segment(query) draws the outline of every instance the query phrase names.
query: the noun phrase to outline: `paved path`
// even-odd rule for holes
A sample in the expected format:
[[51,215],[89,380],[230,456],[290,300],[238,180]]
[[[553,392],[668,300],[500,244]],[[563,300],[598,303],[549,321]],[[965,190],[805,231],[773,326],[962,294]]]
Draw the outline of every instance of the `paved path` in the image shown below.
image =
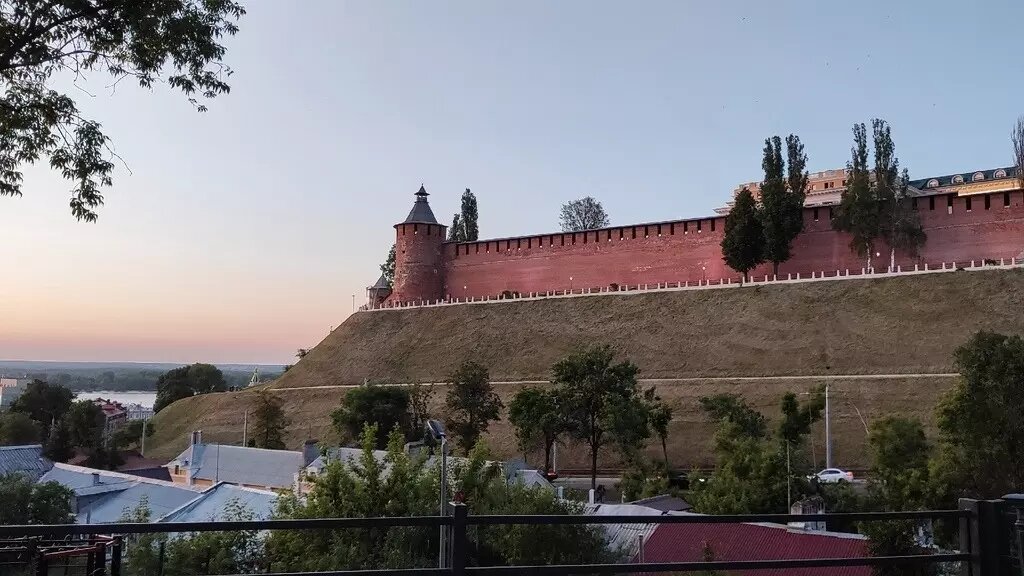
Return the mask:
[[[639,379],[639,383],[666,384],[696,382],[741,382],[764,381],[797,380],[821,381],[860,380],[885,380],[901,378],[957,378],[960,373],[912,373],[898,374],[845,374],[770,376],[734,376],[712,377],[659,378]],[[309,390],[342,389],[350,389],[362,386],[361,385],[336,385],[289,387],[272,388],[276,391]],[[492,381],[493,385],[515,385],[548,384],[549,380],[523,380],[519,381]],[[383,386],[404,386],[407,384],[383,384]],[[423,384],[445,384],[445,382]]]

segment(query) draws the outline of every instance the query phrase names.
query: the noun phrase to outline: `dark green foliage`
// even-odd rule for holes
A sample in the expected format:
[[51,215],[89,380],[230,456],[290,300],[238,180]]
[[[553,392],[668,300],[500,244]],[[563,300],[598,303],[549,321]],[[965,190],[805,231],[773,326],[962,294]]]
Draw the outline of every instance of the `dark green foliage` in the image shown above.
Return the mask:
[[996,498],[1008,493],[1019,491],[1024,484],[1024,401],[1024,338],[980,331],[955,353],[956,365],[962,379],[941,399],[937,409],[937,422],[940,433],[940,452],[937,465],[942,490],[951,497]]
[[929,467],[930,447],[920,421],[899,416],[888,416],[872,423],[868,439],[872,464],[869,488],[871,498],[876,508],[887,510],[914,510],[927,508],[930,500]]
[[907,194],[909,178],[905,169],[900,173],[898,160],[895,155],[890,127],[882,120],[875,118],[872,122],[875,161],[874,178],[875,195],[879,203],[879,235],[890,247],[890,268],[894,268],[895,251],[899,250],[915,256],[926,240],[926,235],[922,228],[918,214],[911,206]]
[[649,422],[651,429],[658,437],[661,442],[663,450],[663,463],[666,470],[668,469],[669,465],[667,453],[667,440],[669,433],[669,425],[672,419],[672,408],[659,397],[657,396],[654,387],[645,391],[645,403],[647,401]]
[[39,424],[33,420],[26,414],[18,412],[7,412],[5,413],[0,413],[0,445],[19,445],[36,444],[40,442],[41,428]]
[[455,214],[448,234],[447,240],[450,242],[464,242],[464,229],[463,229],[459,214]]
[[0,475],[0,500],[3,504],[0,508],[0,525],[43,524],[66,524],[74,522],[72,505],[74,497],[73,491],[56,482],[34,483],[25,476],[18,474]]
[[58,436],[66,431],[67,437],[67,445],[87,456],[85,465],[97,468],[111,468],[120,464],[121,460],[112,442],[108,444],[108,439],[105,435],[105,417],[101,408],[91,401],[83,400],[74,402],[62,420],[62,431],[57,431]]
[[765,238],[755,199],[749,189],[743,188],[737,195],[734,203],[725,221],[724,237],[721,243],[723,259],[731,268],[743,274],[744,281],[748,278],[748,272],[764,261]]
[[868,167],[867,134],[865,126],[862,122],[853,126],[854,145],[851,151],[852,157],[848,167],[847,186],[841,195],[840,205],[835,212],[833,222],[834,229],[846,232],[851,235],[850,248],[861,257],[866,257],[869,268],[874,249],[874,244],[880,230],[878,204],[874,189],[871,185]]
[[462,195],[461,204],[461,217],[460,221],[461,233],[461,241],[477,241],[479,237],[478,210],[477,199],[468,187]]
[[74,392],[60,385],[52,385],[40,380],[34,380],[28,384],[24,393],[13,402],[10,409],[13,412],[19,412],[27,415],[41,426],[44,441],[48,437],[50,428],[53,422],[61,419],[70,407],[74,399]]
[[389,287],[393,287],[395,273],[396,251],[396,247],[394,243],[389,250],[388,254],[384,263],[380,267],[381,272],[385,279]]
[[350,441],[357,440],[367,425],[375,425],[378,432],[375,446],[379,449],[385,448],[391,431],[397,429],[405,437],[410,439],[418,433],[422,437],[422,430],[413,430],[412,423],[410,388],[404,387],[370,384],[348,391],[342,398],[340,407],[331,414],[333,426],[341,438]]
[[82,116],[73,98],[50,87],[69,85],[65,82],[53,83],[55,74],[59,79],[76,75],[108,75],[113,86],[127,77],[147,88],[161,82],[181,91],[201,112],[207,108],[198,99],[210,99],[230,90],[225,80],[231,71],[221,60],[226,51],[221,39],[237,32],[235,22],[245,13],[241,5],[231,0],[152,0],[142,3],[111,0],[45,2],[37,0],[24,0],[5,4],[0,14],[0,27],[4,40],[0,44],[0,83],[4,91],[0,101],[0,196],[22,194],[20,165],[48,157],[51,166],[74,184],[70,203],[72,214],[79,220],[96,221],[96,208],[103,203],[101,188],[112,184],[112,151],[99,123]]
[[455,437],[459,445],[467,454],[477,443],[481,435],[488,429],[490,422],[500,420],[500,411],[504,406],[491,385],[487,368],[473,361],[466,361],[450,377],[451,383],[446,396],[446,406],[448,410],[447,426],[451,435]]
[[[616,444],[625,454],[635,449],[650,435],[642,399],[637,383],[638,367],[628,360],[614,363],[614,354],[608,345],[591,347],[572,354],[556,363],[552,369],[552,382],[559,388],[565,407],[569,435],[587,446],[590,452],[592,488],[596,488],[597,462],[599,451],[607,445]],[[636,426],[631,430],[624,430],[627,425]],[[617,432],[623,432],[626,436],[618,437]]]
[[[860,532],[868,537],[868,549],[870,556],[889,556],[926,554],[931,552],[917,545],[914,536],[917,524],[911,520],[890,521],[864,522],[859,527]],[[933,574],[934,565],[916,563],[873,567],[872,572],[873,576],[928,576]]]
[[[191,576],[203,574],[247,574],[265,572],[267,561],[264,555],[263,541],[257,531],[247,530],[235,530],[224,532],[203,532],[177,535],[170,539],[167,534],[144,534],[129,537],[124,558],[123,573],[127,576],[148,576],[159,574],[166,576]],[[221,514],[223,521],[252,521],[257,519],[247,507],[237,500],[228,500]],[[150,523],[152,514],[145,496],[134,509],[124,511],[121,522]],[[159,548],[161,544],[165,547],[165,556],[161,567]]]
[[562,205],[560,213],[560,222],[562,230],[568,232],[596,229],[609,226],[609,219],[600,202],[589,196],[581,199],[568,202]]
[[552,470],[551,458],[553,445],[566,429],[566,422],[563,411],[563,403],[557,390],[529,386],[522,389],[514,396],[508,407],[508,419],[515,429],[519,446],[524,452],[533,450],[540,446],[544,452],[544,461],[543,472]]
[[152,436],[155,430],[152,422],[145,422],[145,427],[143,420],[131,420],[122,426],[115,432],[112,444],[120,448],[125,448],[131,446],[140,446],[142,437],[144,427],[145,428],[145,436],[148,438]]
[[175,401],[195,395],[228,390],[222,371],[213,365],[201,363],[196,363],[191,365],[173,369],[160,376],[157,381],[157,394],[153,411],[158,412]]
[[752,408],[737,394],[725,393],[721,393],[708,397],[701,397],[699,401],[702,409],[706,412],[714,422],[720,424],[724,421],[729,421],[736,425],[740,433],[746,436],[759,439],[764,437],[766,433],[766,424],[764,416]]
[[800,406],[794,393],[789,392],[784,395],[781,402],[782,419],[779,424],[778,437],[782,442],[790,444],[791,448],[798,447],[804,437],[810,433],[812,424],[821,419],[825,404],[823,388],[816,391],[808,402]]
[[255,447],[270,449],[285,449],[284,432],[290,422],[283,412],[281,399],[267,390],[261,390],[257,393],[253,413],[252,437]]
[[49,429],[49,434],[44,444],[44,456],[55,462],[64,462],[71,458],[73,454],[74,448],[71,443],[67,426],[63,418],[54,422]]
[[764,236],[763,259],[773,263],[773,274],[778,275],[778,265],[791,257],[792,240],[803,230],[803,203],[805,198],[807,177],[806,168],[807,159],[798,137],[791,135],[786,138],[786,152],[789,162],[789,172],[786,171],[781,139],[777,136],[765,140],[762,165],[764,172],[764,179],[761,186],[761,197],[760,218]]
[[[304,501],[288,493],[279,500],[278,518],[301,518],[409,516],[436,514],[439,470],[426,467],[424,460],[412,457],[402,450],[403,436],[395,430],[389,437],[388,454],[382,463],[372,454],[378,431],[368,426],[361,437],[363,453],[357,462],[347,466],[342,462],[331,462],[313,482],[312,491]],[[270,570],[275,572],[358,569],[383,569],[436,567],[438,530],[419,527],[398,527],[389,529],[351,529],[332,531],[274,531],[267,540],[266,556],[271,559]],[[474,566],[543,565],[559,563],[611,562],[617,559],[605,546],[598,528],[587,526],[549,526],[482,526],[469,531],[468,564]],[[576,514],[582,512],[578,505],[558,500],[548,491],[506,484],[503,475],[484,450],[476,448],[466,461],[451,461],[451,490],[462,495],[472,514]]]

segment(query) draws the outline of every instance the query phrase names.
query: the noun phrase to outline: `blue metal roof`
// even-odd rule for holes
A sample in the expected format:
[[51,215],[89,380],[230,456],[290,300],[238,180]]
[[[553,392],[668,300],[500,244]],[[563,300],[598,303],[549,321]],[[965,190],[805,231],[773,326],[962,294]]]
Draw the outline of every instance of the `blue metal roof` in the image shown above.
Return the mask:
[[217,444],[207,444],[201,443],[189,447],[178,456],[172,463],[191,470],[192,478],[220,482],[272,488],[288,489],[293,486],[296,474],[304,467],[304,456],[300,451],[274,450]]
[[253,520],[263,520],[271,518],[276,507],[277,494],[271,491],[241,487],[225,483],[219,483],[208,489],[191,501],[160,518],[157,522],[203,522],[229,520],[239,518],[226,518],[225,513],[229,504],[237,504],[253,515]]
[[23,474],[34,481],[47,472],[54,464],[42,456],[42,445],[21,445],[19,446],[0,446],[0,475],[15,473]]

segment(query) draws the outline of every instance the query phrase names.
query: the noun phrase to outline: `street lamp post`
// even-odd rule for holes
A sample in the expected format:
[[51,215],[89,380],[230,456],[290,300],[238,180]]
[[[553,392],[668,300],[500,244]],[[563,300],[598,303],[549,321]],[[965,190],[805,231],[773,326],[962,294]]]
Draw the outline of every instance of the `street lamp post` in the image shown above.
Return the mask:
[[705,283],[706,283],[706,265],[703,265],[702,263],[702,284]]
[[826,444],[825,448],[826,468],[832,468],[832,444],[830,420],[830,410],[829,387],[828,383],[826,383],[825,388],[825,440]]
[[[443,424],[437,420],[428,420],[425,425],[427,431],[433,439],[440,442],[440,454],[441,462],[439,476],[439,508],[440,516],[447,516],[447,439]],[[438,565],[441,570],[447,567],[447,526],[441,525],[440,529]]]
[[571,276],[569,277],[570,285],[570,293],[574,292],[573,291],[573,277]]

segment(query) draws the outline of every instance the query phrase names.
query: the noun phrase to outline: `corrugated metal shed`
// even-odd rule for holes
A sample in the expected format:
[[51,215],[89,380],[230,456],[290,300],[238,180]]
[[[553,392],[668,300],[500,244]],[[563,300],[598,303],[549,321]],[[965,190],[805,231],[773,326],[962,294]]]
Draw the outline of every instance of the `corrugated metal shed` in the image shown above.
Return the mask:
[[[693,562],[705,560],[705,545],[709,548],[715,560],[726,561],[800,559],[863,557],[869,556],[865,537],[853,534],[791,530],[786,525],[742,523],[738,524],[665,524],[658,526],[646,540],[643,557],[644,562]],[[730,571],[730,574],[748,576],[870,576],[872,572],[869,566],[855,567],[806,568],[783,570]]]
[[15,473],[20,473],[35,481],[53,467],[52,462],[42,456],[42,445],[22,445],[18,446],[0,446],[0,475]]

